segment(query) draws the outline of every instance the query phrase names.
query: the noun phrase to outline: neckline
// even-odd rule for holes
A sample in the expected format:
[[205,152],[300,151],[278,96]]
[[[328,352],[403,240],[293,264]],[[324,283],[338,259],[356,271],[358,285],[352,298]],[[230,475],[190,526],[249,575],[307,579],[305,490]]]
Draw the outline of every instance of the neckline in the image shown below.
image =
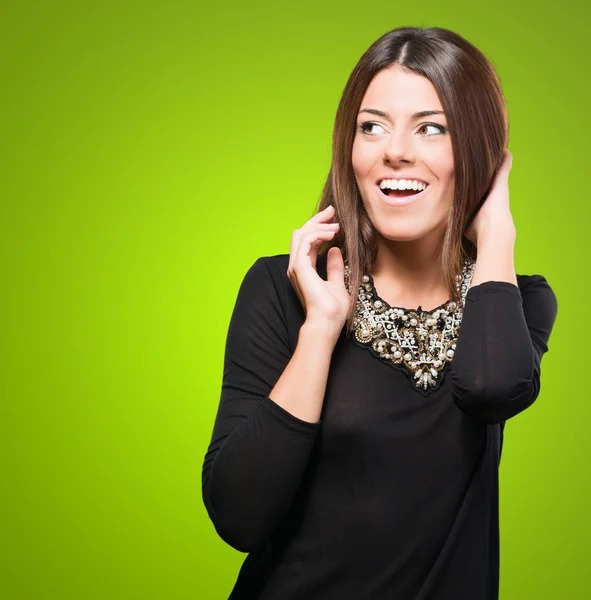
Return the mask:
[[[360,287],[369,285],[371,294],[374,301],[378,300],[382,303],[386,310],[403,311],[403,313],[409,313],[411,312],[430,315],[438,310],[445,309],[447,305],[453,302],[456,305],[447,310],[455,311],[458,310],[463,311],[467,295],[472,286],[471,285],[476,263],[475,259],[467,259],[464,263],[461,269],[461,282],[456,283],[460,297],[460,302],[455,302],[452,298],[448,298],[446,301],[430,310],[424,310],[420,304],[417,308],[412,308],[393,306],[385,300],[378,294],[373,277],[369,272],[363,273],[361,277]],[[347,261],[345,259],[345,282],[350,294],[350,286],[348,276],[350,268]],[[366,288],[364,292],[367,297],[368,290]],[[367,277],[367,282],[364,281],[364,277]],[[358,304],[361,299],[358,298]],[[363,303],[367,302],[367,298]]]
[[452,302],[452,298],[448,298],[446,301],[430,310],[424,310],[420,304],[417,308],[409,308],[390,305],[387,301],[380,297],[376,290],[375,283],[371,274],[367,273],[368,280],[371,287],[371,291],[374,301],[379,300],[387,309],[396,310],[401,310],[407,313],[413,312],[423,314],[431,314],[443,308],[451,302]]

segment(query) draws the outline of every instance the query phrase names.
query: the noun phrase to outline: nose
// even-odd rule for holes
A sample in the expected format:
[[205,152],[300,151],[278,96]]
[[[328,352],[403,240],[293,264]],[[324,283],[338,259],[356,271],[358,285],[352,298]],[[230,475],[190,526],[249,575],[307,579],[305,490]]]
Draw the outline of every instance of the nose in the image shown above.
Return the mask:
[[412,145],[412,141],[409,137],[408,133],[402,127],[400,130],[394,131],[388,140],[384,148],[384,160],[385,162],[394,164],[402,161],[411,162],[414,160],[414,150]]

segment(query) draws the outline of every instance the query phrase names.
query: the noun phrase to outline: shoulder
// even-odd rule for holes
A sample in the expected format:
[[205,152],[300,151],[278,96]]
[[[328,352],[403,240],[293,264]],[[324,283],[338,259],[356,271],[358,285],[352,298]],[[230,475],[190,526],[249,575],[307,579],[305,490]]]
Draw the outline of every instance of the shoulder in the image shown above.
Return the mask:
[[[289,264],[290,254],[275,254],[277,255],[264,256],[257,259],[253,267],[256,265],[259,268],[264,268],[268,270],[272,278],[278,282],[282,281],[284,282],[289,281],[287,275],[287,271]],[[316,265],[317,271],[320,277],[326,280],[326,255],[319,255],[317,258]]]
[[283,254],[269,256],[261,256],[257,258],[247,271],[245,278],[255,281],[256,285],[263,286],[269,289],[274,289],[281,296],[281,290],[284,289],[286,281],[288,281],[287,274],[287,269],[289,262],[289,255]]
[[276,254],[278,255],[264,256],[260,257],[256,260],[255,265],[258,264],[265,267],[267,269],[273,274],[276,275],[283,272],[287,273],[287,269],[289,262],[289,254]]

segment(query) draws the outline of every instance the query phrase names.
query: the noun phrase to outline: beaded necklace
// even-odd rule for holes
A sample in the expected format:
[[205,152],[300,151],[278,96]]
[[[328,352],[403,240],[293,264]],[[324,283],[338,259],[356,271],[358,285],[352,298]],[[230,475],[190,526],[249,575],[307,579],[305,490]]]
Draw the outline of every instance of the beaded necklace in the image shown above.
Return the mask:
[[[461,297],[460,306],[450,300],[429,311],[424,311],[420,305],[417,309],[411,309],[392,307],[378,296],[372,277],[368,274],[362,275],[356,309],[354,337],[359,344],[369,349],[375,356],[400,369],[415,383],[415,389],[425,395],[439,388],[443,380],[444,368],[453,360],[465,303],[465,298],[473,276],[475,261],[466,261],[462,267],[461,273],[456,276],[456,285]],[[349,266],[345,264],[345,284],[350,294],[349,275],[350,271]]]

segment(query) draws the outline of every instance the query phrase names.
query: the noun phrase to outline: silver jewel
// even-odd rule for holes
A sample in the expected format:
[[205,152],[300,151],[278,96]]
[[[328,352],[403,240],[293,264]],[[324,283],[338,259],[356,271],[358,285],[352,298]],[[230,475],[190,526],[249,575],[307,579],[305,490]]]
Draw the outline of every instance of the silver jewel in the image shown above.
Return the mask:
[[[461,274],[456,275],[456,286],[461,298],[459,307],[456,302],[450,301],[430,311],[423,311],[421,306],[414,310],[388,306],[387,302],[378,297],[370,276],[364,274],[361,279],[354,323],[355,327],[354,336],[358,342],[369,347],[381,358],[404,369],[415,381],[415,387],[421,391],[432,391],[441,380],[440,373],[448,363],[452,361],[454,356],[465,304],[465,299],[473,277],[475,261],[465,261]],[[345,284],[350,294],[349,275],[350,271],[349,266],[345,265]]]

